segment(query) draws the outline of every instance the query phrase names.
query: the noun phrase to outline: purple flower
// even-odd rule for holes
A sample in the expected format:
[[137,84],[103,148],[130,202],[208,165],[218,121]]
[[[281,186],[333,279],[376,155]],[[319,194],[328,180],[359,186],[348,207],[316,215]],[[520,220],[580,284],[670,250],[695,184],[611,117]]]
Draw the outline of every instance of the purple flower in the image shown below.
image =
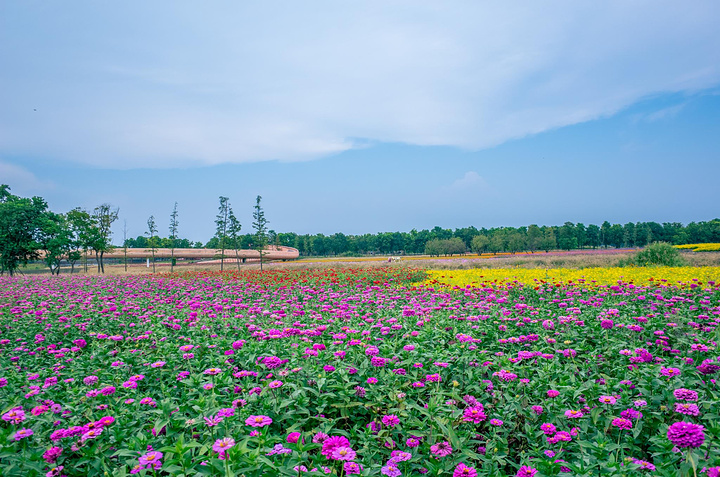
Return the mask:
[[681,421],[673,424],[668,428],[667,435],[668,439],[679,448],[698,447],[704,443],[705,438],[703,426],[692,423]]

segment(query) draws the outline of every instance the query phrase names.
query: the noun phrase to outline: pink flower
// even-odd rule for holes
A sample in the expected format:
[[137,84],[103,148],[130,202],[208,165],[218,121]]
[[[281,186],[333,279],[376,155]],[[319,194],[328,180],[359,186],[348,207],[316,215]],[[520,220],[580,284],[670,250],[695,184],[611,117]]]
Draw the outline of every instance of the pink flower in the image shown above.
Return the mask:
[[484,413],[484,409],[482,405],[475,407],[469,407],[464,410],[463,420],[467,422],[472,422],[477,424],[486,420],[487,418],[486,414]]
[[443,457],[447,456],[451,454],[453,450],[449,442],[445,441],[431,446],[431,453],[438,457]]
[[400,422],[399,418],[395,415],[391,414],[392,415],[387,415],[383,416],[382,421],[385,426],[391,428],[399,424]]
[[466,466],[464,463],[459,463],[455,469],[453,473],[453,477],[477,477],[477,470],[474,468]]
[[216,453],[222,454],[228,449],[229,449],[235,445],[234,439],[230,437],[224,437],[226,438],[216,440],[212,448]]
[[261,415],[256,416],[252,415],[245,420],[246,425],[254,427],[264,427],[269,425],[273,422],[271,418],[267,416]]
[[330,436],[323,441],[322,451],[321,452],[326,458],[330,459],[332,454],[335,449],[342,447],[350,447],[350,443],[348,439],[343,436]]
[[356,456],[356,452],[349,447],[345,446],[335,447],[330,456],[332,460],[348,461],[352,461]]
[[162,466],[161,461],[164,454],[158,451],[151,451],[144,455],[139,458],[139,464],[147,468],[151,468],[158,469]]
[[667,432],[667,436],[670,441],[678,447],[682,448],[695,447],[701,446],[704,442],[705,438],[703,426],[692,423],[682,421],[674,423],[670,426]]
[[622,418],[616,418],[612,420],[612,425],[621,429],[632,429],[632,421],[628,419]]
[[47,449],[43,455],[43,459],[48,463],[52,463],[56,462],[59,457],[62,453],[63,449],[59,447],[52,447]]
[[294,432],[287,435],[286,441],[289,443],[297,443],[299,440],[301,435],[302,434],[298,432]]
[[12,440],[19,441],[24,438],[31,437],[34,433],[33,429],[28,429],[24,428],[17,431],[14,436]]
[[538,471],[534,468],[527,466],[521,466],[516,474],[516,477],[534,477]]

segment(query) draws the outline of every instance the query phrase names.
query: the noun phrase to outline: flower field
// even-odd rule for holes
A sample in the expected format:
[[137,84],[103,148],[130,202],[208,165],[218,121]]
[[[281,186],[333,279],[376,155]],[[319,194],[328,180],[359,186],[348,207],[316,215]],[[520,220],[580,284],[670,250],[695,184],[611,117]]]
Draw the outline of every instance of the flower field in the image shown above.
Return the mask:
[[720,251],[720,243],[704,243],[700,244],[693,244],[677,245],[674,247],[683,250],[690,250],[696,252],[705,252]]
[[622,279],[604,270],[582,270],[583,278],[567,271],[545,270],[486,270],[423,272],[398,267],[386,269],[310,270],[113,277],[0,278],[0,475],[94,476],[115,475],[256,476],[387,475],[499,476],[702,475],[717,476],[720,470],[720,428],[717,350],[720,292],[716,269],[651,269],[651,276],[621,270]]
[[426,284],[456,287],[475,286],[497,286],[512,282],[535,286],[560,283],[586,286],[613,285],[624,283],[636,285],[653,285],[687,287],[698,287],[711,282],[720,282],[720,267],[601,267],[582,269],[484,269],[429,271]]

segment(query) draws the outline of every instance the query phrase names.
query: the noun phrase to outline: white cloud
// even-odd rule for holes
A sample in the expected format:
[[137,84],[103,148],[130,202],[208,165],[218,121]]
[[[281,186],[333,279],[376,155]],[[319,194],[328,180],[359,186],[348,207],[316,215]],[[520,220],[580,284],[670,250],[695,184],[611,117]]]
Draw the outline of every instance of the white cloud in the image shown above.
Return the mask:
[[48,181],[38,179],[33,173],[20,166],[6,162],[0,161],[0,183],[10,185],[12,194],[21,195],[28,193],[40,193],[54,187],[54,184]]
[[707,89],[720,83],[720,34],[715,22],[720,16],[719,1],[667,2],[615,0],[601,3],[565,1],[529,2],[525,5],[469,1],[395,1],[339,2],[318,0],[307,2],[213,2],[209,4],[132,2],[124,11],[90,4],[79,6],[32,7],[20,1],[7,9],[17,28],[5,34],[9,40],[0,52],[0,103],[0,152],[41,155],[112,168],[151,167],[271,160],[307,160],[356,147],[353,138],[424,145],[448,145],[471,149],[485,148],[531,134],[611,115],[650,94]]
[[451,184],[450,189],[459,191],[466,190],[473,190],[484,189],[488,186],[486,182],[476,171],[467,171],[463,177],[456,180]]

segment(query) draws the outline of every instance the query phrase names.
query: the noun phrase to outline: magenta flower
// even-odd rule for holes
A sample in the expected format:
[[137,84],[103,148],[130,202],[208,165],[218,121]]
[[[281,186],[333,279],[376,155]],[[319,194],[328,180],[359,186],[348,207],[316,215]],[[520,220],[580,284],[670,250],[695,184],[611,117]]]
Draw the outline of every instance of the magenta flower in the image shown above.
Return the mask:
[[25,428],[17,431],[14,435],[13,440],[18,441],[25,438],[32,436],[35,432],[31,429],[27,429]]
[[345,461],[350,461],[354,460],[356,456],[356,452],[349,447],[345,446],[337,447],[331,452],[330,458],[334,460]]
[[329,436],[323,442],[322,450],[321,452],[326,458],[331,459],[332,454],[337,448],[344,447],[350,448],[350,443],[348,439],[343,436]]
[[622,418],[616,418],[612,420],[612,425],[621,429],[632,429],[632,421],[628,419]]
[[162,466],[161,461],[164,454],[158,451],[151,451],[144,455],[139,458],[139,464],[148,468],[158,469]]
[[431,446],[431,453],[438,457],[443,457],[447,456],[451,454],[453,450],[449,442],[445,441]]
[[464,463],[459,463],[455,469],[453,473],[453,477],[477,477],[477,470],[474,468],[466,466]]
[[521,466],[516,474],[516,477],[534,477],[538,471],[534,468],[527,466]]
[[287,435],[286,441],[289,443],[297,443],[301,437],[301,433],[297,432],[294,432]]
[[273,422],[271,418],[267,416],[261,415],[256,416],[252,415],[245,420],[246,425],[254,427],[264,427],[269,425]]
[[670,441],[678,447],[682,448],[697,447],[701,446],[704,442],[705,438],[703,426],[692,423],[682,421],[672,424],[668,429],[667,436]]
[[216,440],[212,448],[216,453],[223,454],[227,450],[234,446],[235,442],[233,438],[229,437],[224,437],[226,438]]
[[400,422],[399,418],[395,415],[391,414],[392,415],[386,415],[382,417],[382,421],[385,426],[391,428],[399,424]]
[[486,420],[488,418],[484,412],[484,408],[480,405],[476,407],[469,407],[464,410],[463,419],[466,422],[471,422],[477,424]]
[[584,416],[584,414],[582,410],[568,410],[563,414],[568,418],[580,418]]
[[344,470],[346,475],[359,475],[363,469],[364,468],[360,465],[354,462],[345,462],[344,465]]

